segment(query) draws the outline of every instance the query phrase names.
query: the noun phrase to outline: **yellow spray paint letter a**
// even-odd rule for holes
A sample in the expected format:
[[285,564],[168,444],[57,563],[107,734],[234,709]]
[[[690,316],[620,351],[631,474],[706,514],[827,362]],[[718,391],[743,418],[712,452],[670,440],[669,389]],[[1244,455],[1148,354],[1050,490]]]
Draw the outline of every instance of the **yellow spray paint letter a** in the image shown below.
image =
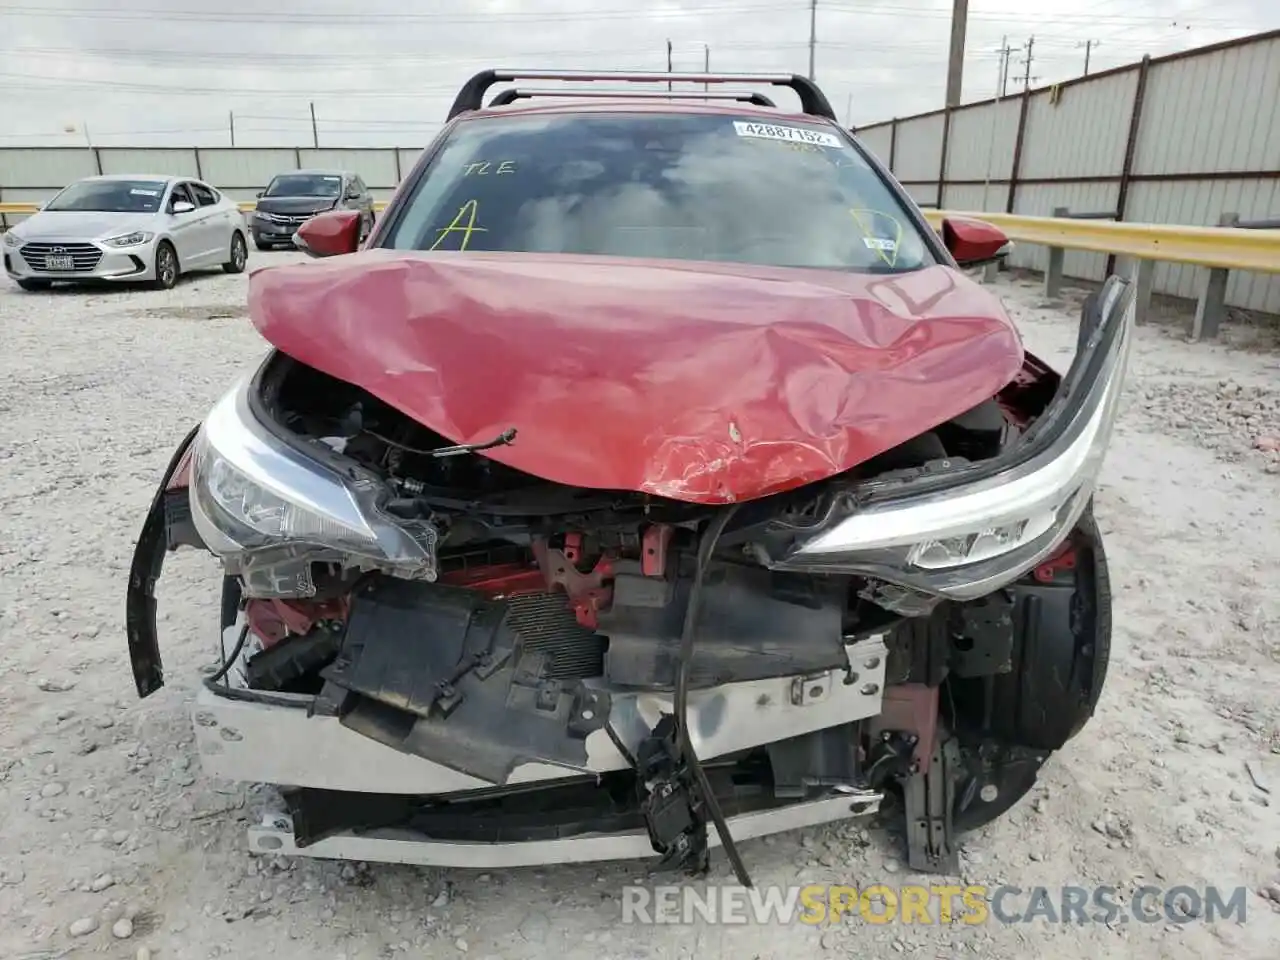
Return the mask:
[[480,232],[486,232],[486,228],[476,226],[477,211],[477,201],[473,199],[466,202],[459,210],[452,222],[446,227],[438,231],[438,237],[429,249],[436,250],[451,233],[462,233],[459,249],[462,251],[466,250],[473,233]]

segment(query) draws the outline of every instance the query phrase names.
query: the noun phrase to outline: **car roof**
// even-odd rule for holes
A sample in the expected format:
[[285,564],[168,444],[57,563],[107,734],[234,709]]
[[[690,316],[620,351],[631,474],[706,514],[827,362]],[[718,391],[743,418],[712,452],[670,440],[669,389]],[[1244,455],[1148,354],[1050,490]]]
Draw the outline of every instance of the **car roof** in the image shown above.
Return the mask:
[[567,100],[558,102],[540,99],[520,101],[509,105],[490,107],[461,114],[459,120],[530,114],[602,114],[622,112],[652,114],[691,114],[751,117],[774,122],[780,121],[827,125],[835,125],[826,118],[797,111],[785,110],[732,101],[702,102],[683,98],[697,95],[685,94],[669,101],[640,100],[627,97],[625,93],[619,93],[617,97],[572,100],[572,93],[565,93]]
[[277,174],[277,176],[299,175],[306,175],[339,176],[348,175],[349,171],[339,169],[327,168],[306,168],[302,169],[283,171]]
[[113,174],[97,175],[81,178],[82,181],[120,181],[143,180],[159,181],[167,184],[178,179],[187,179],[198,180],[198,178],[180,178],[167,174],[157,174],[138,173],[134,174]]

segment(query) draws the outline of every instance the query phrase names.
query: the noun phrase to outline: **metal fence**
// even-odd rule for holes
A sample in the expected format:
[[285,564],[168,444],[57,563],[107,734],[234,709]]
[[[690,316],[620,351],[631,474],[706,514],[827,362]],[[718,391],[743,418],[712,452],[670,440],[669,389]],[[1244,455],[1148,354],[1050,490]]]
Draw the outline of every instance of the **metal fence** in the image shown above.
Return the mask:
[[[1280,217],[1280,30],[1263,34],[1140,62],[1049,87],[857,128],[858,138],[884,161],[918,202],[944,209],[1050,216],[1060,207],[1075,212],[1111,212],[1121,221],[1216,226],[1225,214],[1258,221]],[[1280,277],[1234,272],[1225,291],[1227,304],[1280,314]],[[1160,264],[1153,279],[1156,292],[1194,298],[1202,286],[1202,272],[1192,265]],[[1101,253],[1067,252],[1063,268],[1065,275],[1100,280],[1112,259]],[[1011,258],[1012,265],[1044,270],[1049,266],[1046,248],[1024,245]]]

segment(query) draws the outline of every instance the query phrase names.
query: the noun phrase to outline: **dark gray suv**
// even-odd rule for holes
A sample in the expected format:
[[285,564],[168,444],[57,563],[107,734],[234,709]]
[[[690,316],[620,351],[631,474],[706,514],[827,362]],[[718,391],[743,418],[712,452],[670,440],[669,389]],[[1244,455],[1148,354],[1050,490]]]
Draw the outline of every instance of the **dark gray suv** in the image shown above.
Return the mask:
[[349,171],[316,169],[293,171],[277,175],[263,192],[259,192],[255,210],[250,218],[253,237],[258,249],[263,250],[282,244],[291,244],[293,235],[300,225],[316,214],[336,209],[358,210],[362,212],[361,240],[371,231],[375,220],[373,196],[359,175]]

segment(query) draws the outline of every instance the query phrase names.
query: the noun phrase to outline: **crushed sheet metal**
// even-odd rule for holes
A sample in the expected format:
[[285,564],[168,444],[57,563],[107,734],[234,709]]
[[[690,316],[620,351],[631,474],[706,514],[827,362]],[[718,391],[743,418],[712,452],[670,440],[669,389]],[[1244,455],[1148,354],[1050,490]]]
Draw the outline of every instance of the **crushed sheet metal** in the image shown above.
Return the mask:
[[566,485],[640,492],[711,505],[758,498],[818,481],[847,470],[990,398],[1013,378],[1024,360],[1020,339],[996,297],[953,269],[937,266],[902,274],[869,274],[742,265],[519,253],[424,253],[372,250],[323,261],[263,269],[250,278],[250,313],[260,333],[283,352],[326,373],[359,386],[455,443],[479,442],[515,427],[518,441],[482,454],[527,473]]

